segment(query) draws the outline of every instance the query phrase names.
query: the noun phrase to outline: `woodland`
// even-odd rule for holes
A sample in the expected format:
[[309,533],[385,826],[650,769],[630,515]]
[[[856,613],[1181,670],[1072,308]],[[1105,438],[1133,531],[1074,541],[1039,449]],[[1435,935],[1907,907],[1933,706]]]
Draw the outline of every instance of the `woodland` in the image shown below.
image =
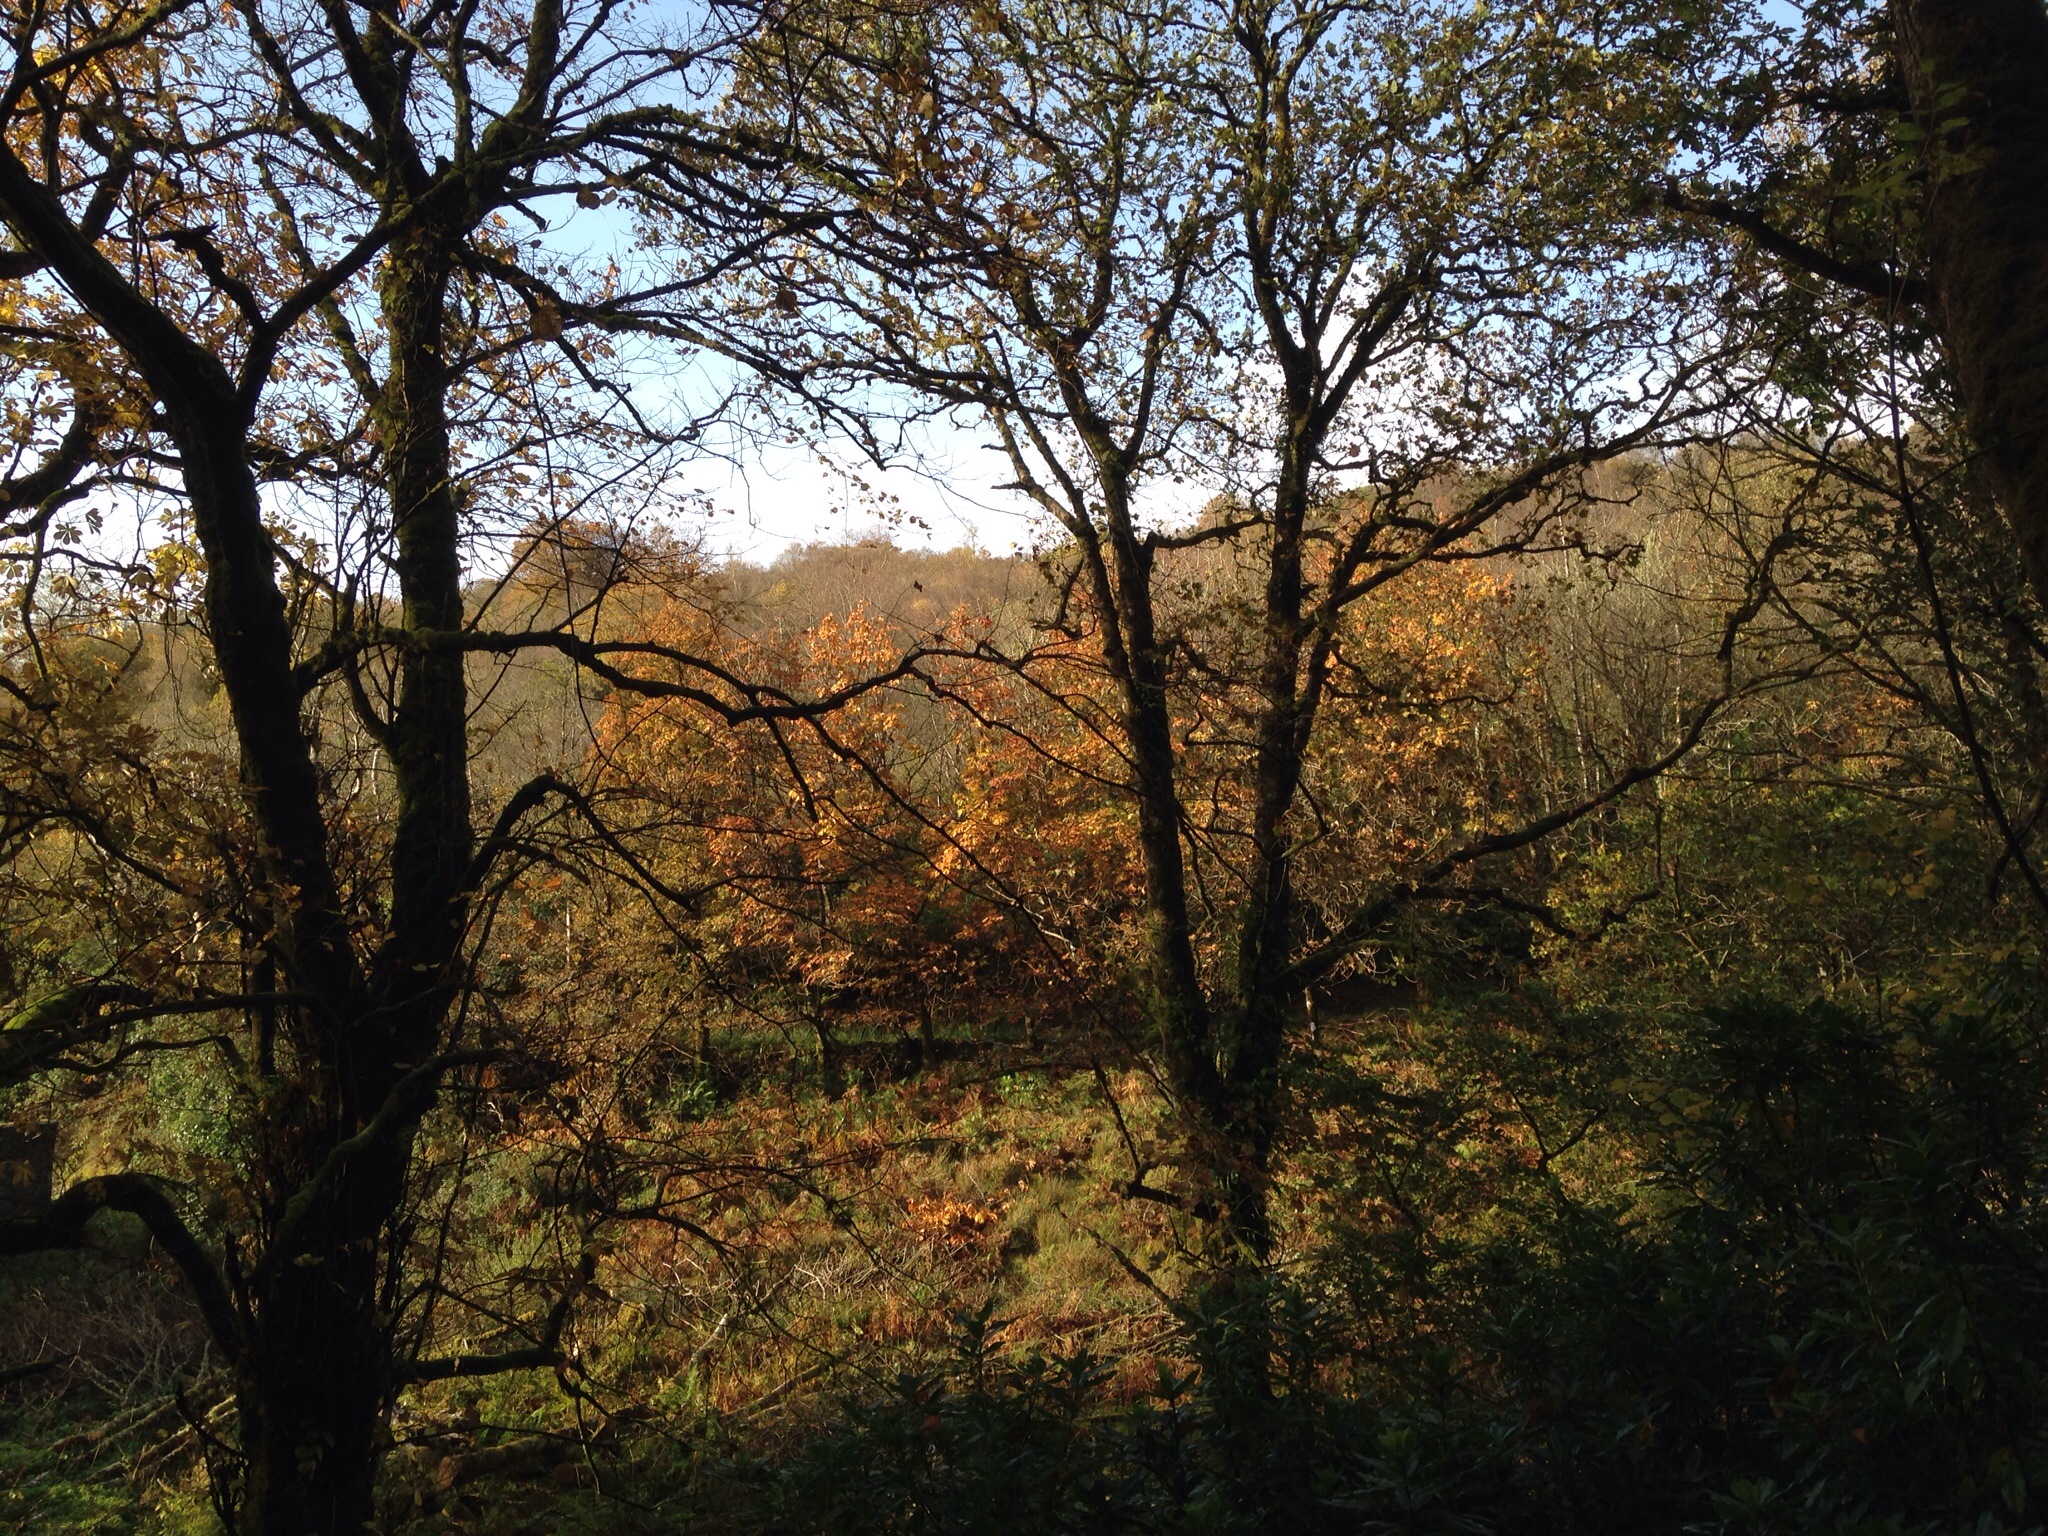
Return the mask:
[[[2000,0],[5,0],[0,193],[0,1527],[38,1533],[1542,1533],[2019,1536],[2048,1522],[2048,5]],[[901,508],[867,535],[740,558],[706,483],[812,453],[887,497],[963,443],[1032,531],[1015,549],[936,548]]]

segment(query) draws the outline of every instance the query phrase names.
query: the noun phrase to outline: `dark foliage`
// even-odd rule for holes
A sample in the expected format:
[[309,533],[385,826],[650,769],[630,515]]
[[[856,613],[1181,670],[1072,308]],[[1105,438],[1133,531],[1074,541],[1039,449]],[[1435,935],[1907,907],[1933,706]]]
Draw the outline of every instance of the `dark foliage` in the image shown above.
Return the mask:
[[719,1524],[793,1532],[1201,1531],[1286,1530],[1569,1532],[2014,1532],[2041,1528],[2048,1471],[2048,1292],[2040,1194],[2045,1164],[2042,1016],[2031,983],[2011,979],[1966,1002],[1874,1018],[1823,1005],[1732,1004],[1708,1016],[1656,1109],[1645,1144],[1659,1220],[1640,1209],[1580,1209],[1540,1231],[1465,1253],[1454,1314],[1461,1326],[1419,1333],[1396,1358],[1330,1359],[1322,1318],[1297,1289],[1276,1289],[1190,1314],[1184,1363],[1136,1404],[1112,1402],[1107,1371],[1090,1357],[1004,1359],[988,1313],[965,1319],[957,1357],[944,1369],[903,1376],[777,1469],[721,1467]]

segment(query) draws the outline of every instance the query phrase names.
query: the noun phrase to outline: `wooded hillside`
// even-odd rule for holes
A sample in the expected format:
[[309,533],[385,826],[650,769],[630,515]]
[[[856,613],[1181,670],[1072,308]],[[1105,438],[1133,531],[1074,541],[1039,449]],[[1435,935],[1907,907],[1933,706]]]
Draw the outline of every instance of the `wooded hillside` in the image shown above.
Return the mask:
[[[899,6],[85,0],[14,8],[0,150],[0,1354],[0,1519],[33,1532],[985,1532],[2016,1533],[2048,1521],[2047,609],[2040,457],[2048,15],[2040,0],[1560,0],[1000,0]],[[1015,552],[810,543],[758,564],[720,553],[700,470],[807,449],[886,480],[941,439],[987,448],[1035,533]]]

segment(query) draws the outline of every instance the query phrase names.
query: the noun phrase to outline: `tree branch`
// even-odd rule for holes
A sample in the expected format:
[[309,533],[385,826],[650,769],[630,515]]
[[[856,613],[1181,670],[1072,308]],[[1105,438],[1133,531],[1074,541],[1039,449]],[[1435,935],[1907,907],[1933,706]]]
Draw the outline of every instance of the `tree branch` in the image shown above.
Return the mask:
[[1762,216],[1723,199],[1697,199],[1674,186],[1665,190],[1662,203],[1670,210],[1686,216],[1710,220],[1745,232],[1759,247],[1807,273],[1844,286],[1881,302],[1925,309],[1932,299],[1931,287],[1924,281],[1880,264],[1847,261],[1817,249],[1780,230]]
[[231,1356],[239,1353],[243,1340],[242,1324],[222,1274],[167,1198],[156,1179],[135,1172],[89,1178],[68,1188],[39,1219],[0,1224],[0,1257],[85,1247],[84,1230],[91,1217],[103,1209],[122,1210],[139,1217],[182,1274],[192,1290],[212,1336]]
[[564,1363],[560,1341],[575,1300],[595,1276],[596,1253],[586,1248],[575,1275],[550,1309],[539,1343],[533,1346],[493,1353],[465,1355],[415,1361],[400,1371],[400,1380],[411,1383],[484,1376],[522,1370],[556,1368]]

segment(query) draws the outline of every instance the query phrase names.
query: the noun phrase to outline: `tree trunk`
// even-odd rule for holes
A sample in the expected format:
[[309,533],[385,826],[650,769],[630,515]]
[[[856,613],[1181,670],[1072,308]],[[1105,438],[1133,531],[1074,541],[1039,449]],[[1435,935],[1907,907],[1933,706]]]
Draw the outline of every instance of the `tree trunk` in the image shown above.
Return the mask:
[[1247,901],[1239,919],[1235,1006],[1222,1052],[1229,1111],[1228,1225],[1245,1256],[1262,1264],[1271,1250],[1270,1162],[1280,1115],[1280,1073],[1288,1030],[1300,1013],[1297,989],[1280,984],[1296,929],[1289,820],[1300,785],[1314,703],[1303,697],[1301,671],[1304,638],[1302,540],[1310,506],[1307,467],[1314,454],[1305,380],[1290,378],[1291,418],[1280,443],[1281,463],[1270,526],[1260,661],[1256,679],[1259,701],[1253,771],[1252,858]]
[[[1098,450],[1109,540],[1107,553],[1095,542],[1086,549],[1093,600],[1101,617],[1106,661],[1119,686],[1131,785],[1138,812],[1138,844],[1145,885],[1146,940],[1150,988],[1163,1067],[1180,1115],[1183,1171],[1192,1178],[1196,1203],[1210,1213],[1209,1237],[1230,1231],[1229,1208],[1239,1186],[1233,1174],[1240,1162],[1231,1143],[1229,1107],[1217,1059],[1212,1014],[1195,957],[1165,656],[1158,639],[1151,595],[1152,558],[1135,533],[1125,472],[1107,451]],[[1235,1253],[1238,1243],[1226,1240],[1222,1247]]]
[[[310,1201],[262,1279],[240,1391],[246,1475],[239,1521],[245,1536],[356,1536],[370,1523],[381,1431],[393,1390],[392,1339],[379,1311],[382,1265],[407,1182],[412,1127],[432,1101],[431,1085],[409,1098],[392,1133],[358,1150]],[[326,1134],[310,1135],[297,1162],[317,1168],[341,1139],[361,1133],[403,1093],[408,1074],[435,1054],[454,991],[466,918],[465,879],[473,844],[469,805],[466,682],[459,652],[410,648],[403,656],[389,741],[398,801],[391,870],[391,921],[373,967],[380,1008],[355,1015],[335,1061],[337,1081]],[[405,628],[415,633],[450,632],[462,624],[458,496],[453,482],[446,410],[445,295],[451,267],[447,241],[430,230],[394,242],[378,286],[390,354],[389,377],[373,409],[382,440]]]
[[2036,593],[2048,604],[2048,169],[2048,8],[2039,0],[1893,0],[1891,10],[1900,67],[1914,116],[1926,131],[1926,251],[1937,327],[1945,342],[1968,422],[1990,481],[2016,536]]
[[377,1325],[375,1255],[358,1247],[357,1252],[321,1254],[317,1263],[289,1265],[266,1300],[238,1386],[238,1418],[246,1466],[237,1523],[241,1536],[358,1536],[372,1527],[379,1433],[389,1396],[389,1341]]
[[[453,964],[466,926],[465,877],[473,847],[468,776],[467,697],[464,657],[455,649],[411,648],[403,656],[389,746],[399,800],[391,866],[391,921],[377,979],[389,992],[400,1060],[429,1052],[454,990]],[[404,628],[413,633],[451,633],[463,626],[458,493],[454,482],[447,415],[446,294],[452,268],[452,238],[431,226],[393,242],[379,285],[380,306],[389,338],[389,373],[374,413],[382,437]]]

